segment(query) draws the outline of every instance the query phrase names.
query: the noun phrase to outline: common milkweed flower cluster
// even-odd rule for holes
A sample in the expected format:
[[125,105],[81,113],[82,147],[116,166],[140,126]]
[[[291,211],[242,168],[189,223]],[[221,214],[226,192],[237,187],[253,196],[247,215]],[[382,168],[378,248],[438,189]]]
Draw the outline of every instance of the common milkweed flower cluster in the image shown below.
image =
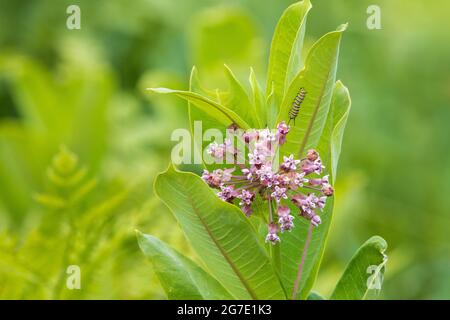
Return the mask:
[[[290,208],[287,204],[291,202],[298,210],[299,216],[310,221],[313,226],[317,227],[321,222],[319,214],[324,209],[327,198],[333,195],[333,188],[330,183],[328,175],[322,175],[324,167],[317,151],[312,149],[308,151],[304,158],[295,159],[293,155],[283,157],[283,161],[278,166],[275,160],[279,147],[285,143],[290,129],[289,125],[283,121],[278,124],[275,133],[268,129],[253,129],[243,132],[235,133],[245,144],[249,152],[245,164],[240,164],[231,168],[217,169],[211,172],[204,170],[202,178],[209,186],[218,190],[217,195],[222,200],[231,203],[238,204],[245,215],[249,217],[253,214],[253,203],[258,195],[268,203],[269,209],[267,242],[274,244],[280,241],[279,233],[292,230],[294,226],[294,218]],[[239,152],[233,145],[230,140],[226,140],[223,144],[213,143],[208,146],[207,152],[218,161],[222,160],[227,156],[232,155],[236,160]]]

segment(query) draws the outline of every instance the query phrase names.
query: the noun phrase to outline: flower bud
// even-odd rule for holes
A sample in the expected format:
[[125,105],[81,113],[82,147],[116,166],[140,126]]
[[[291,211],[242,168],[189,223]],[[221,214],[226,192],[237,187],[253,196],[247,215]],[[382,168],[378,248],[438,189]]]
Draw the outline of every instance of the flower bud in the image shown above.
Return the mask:
[[311,161],[314,161],[318,159],[319,157],[319,155],[317,151],[313,149],[309,149],[311,150],[308,150],[307,155],[307,159]]
[[334,191],[333,187],[329,184],[326,183],[325,185],[324,183],[321,189],[322,193],[326,196],[329,197],[333,195]]

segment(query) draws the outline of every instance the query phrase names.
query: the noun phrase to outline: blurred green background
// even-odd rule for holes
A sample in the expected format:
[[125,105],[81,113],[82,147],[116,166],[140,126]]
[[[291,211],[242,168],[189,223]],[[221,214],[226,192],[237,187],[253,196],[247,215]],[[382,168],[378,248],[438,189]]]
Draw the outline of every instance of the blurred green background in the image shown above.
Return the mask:
[[[156,173],[166,167],[170,159],[172,129],[188,126],[186,103],[175,99],[148,95],[142,89],[153,86],[187,88],[190,66],[196,65],[204,82],[211,88],[222,85],[224,62],[244,78],[252,65],[263,84],[271,37],[277,20],[290,1],[248,0],[222,0],[50,1],[0,1],[0,299],[38,298],[157,299],[165,296],[148,263],[138,249],[134,234],[134,228],[153,234],[189,254],[190,250],[170,213],[153,195],[152,182]],[[326,295],[330,293],[345,265],[359,245],[375,233],[383,236],[389,243],[389,259],[381,299],[450,299],[450,287],[450,150],[448,140],[450,136],[450,22],[447,16],[450,9],[449,1],[365,0],[314,1],[307,25],[306,48],[327,31],[334,30],[340,23],[349,22],[340,53],[338,76],[350,90],[353,104],[345,135],[338,179],[335,217],[323,263],[315,289]],[[68,290],[65,285],[66,267],[71,264],[80,265],[82,274],[81,290]],[[367,7],[372,4],[380,5],[382,30],[370,30],[366,27]],[[73,3],[81,7],[81,30],[68,30],[66,8]]]

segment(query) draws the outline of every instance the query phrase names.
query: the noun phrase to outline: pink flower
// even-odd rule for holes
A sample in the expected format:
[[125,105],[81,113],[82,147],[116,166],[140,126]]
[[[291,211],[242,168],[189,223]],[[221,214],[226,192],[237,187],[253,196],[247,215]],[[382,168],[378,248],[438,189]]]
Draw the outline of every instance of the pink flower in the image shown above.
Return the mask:
[[224,144],[219,144],[216,142],[214,142],[210,144],[207,149],[207,153],[209,154],[217,160],[219,160],[223,158],[225,154],[226,149]]
[[318,158],[314,161],[313,161],[306,159],[302,162],[301,167],[302,170],[305,174],[306,175],[313,173],[320,174],[325,167],[323,166],[321,161],[320,158]]
[[266,242],[270,242],[274,245],[281,240],[277,234],[279,228],[277,224],[273,223],[270,223],[268,227],[268,233],[266,237]]
[[286,141],[286,136],[289,132],[290,127],[283,121],[279,123],[277,127],[277,138],[279,145],[283,145]]
[[253,210],[251,206],[249,204],[248,206],[246,205],[244,206],[242,206],[241,209],[244,214],[248,217],[250,217],[251,213],[252,215]]
[[280,186],[275,186],[275,190],[271,193],[271,197],[275,199],[278,203],[283,197],[283,199],[287,199],[288,198],[286,194],[286,188],[278,187]]
[[241,199],[241,202],[238,204],[241,206],[250,206],[255,197],[255,195],[253,192],[243,189],[239,195],[237,195],[237,198]]
[[295,205],[300,208],[300,215],[310,221],[314,226],[318,226],[321,222],[320,217],[316,213],[314,209],[318,206],[321,210],[324,206],[324,198],[319,198],[313,194],[306,196],[302,194],[298,194],[291,199]]
[[258,132],[259,131],[251,129],[253,130],[247,130],[242,136],[243,140],[248,144],[253,141],[256,141],[258,137]]
[[269,187],[271,187],[273,184],[274,172],[273,174],[272,167],[270,166],[263,165],[260,169],[256,171],[256,172],[260,179],[262,185]]
[[309,149],[311,150],[308,150],[307,155],[307,159],[313,162],[319,158],[319,155],[317,151],[313,149]]
[[283,162],[280,166],[281,169],[287,172],[291,171],[295,171],[297,169],[297,165],[302,161],[298,160],[295,160],[293,155],[291,154],[289,157],[283,156]]
[[221,185],[220,187],[221,191],[216,194],[224,201],[229,202],[230,202],[234,200],[237,196],[239,194],[235,191],[234,186],[227,186]]
[[[250,217],[253,211],[253,205],[258,194],[269,206],[268,214],[269,216],[268,233],[265,241],[274,244],[280,241],[279,232],[291,231],[294,226],[294,219],[289,207],[282,203],[289,198],[299,209],[299,216],[310,221],[313,226],[317,226],[322,222],[317,212],[324,209],[327,198],[333,194],[334,190],[330,183],[328,175],[320,176],[324,167],[317,151],[310,149],[302,160],[295,159],[293,155],[285,156],[279,168],[274,170],[274,159],[277,148],[286,142],[286,137],[289,132],[290,128],[284,121],[277,125],[276,134],[267,128],[259,130],[252,129],[244,133],[232,128],[234,135],[246,142],[249,150],[247,163],[239,164],[240,173],[235,174],[235,168],[225,169],[217,169],[211,172],[205,169],[201,177],[209,186],[219,189],[218,196],[224,201],[235,203],[237,198],[241,210],[246,216]],[[222,159],[231,152],[236,156],[237,152],[232,146],[231,141],[227,139],[223,144],[211,143],[207,151],[215,158]],[[273,200],[277,203],[276,219],[272,214],[272,204]],[[310,193],[303,193],[307,189],[313,189]],[[310,174],[317,174],[317,177],[311,177]]]
[[311,219],[311,223],[316,227],[321,224],[321,220],[319,216],[318,215],[314,215]]
[[249,159],[249,163],[252,165],[261,165],[265,162],[266,158],[265,154],[260,153],[258,150],[254,150],[253,153],[249,153],[248,155]]
[[228,169],[223,169],[225,170],[218,169],[214,170],[211,174],[206,168],[203,172],[202,177],[205,182],[210,186],[214,188],[219,188],[221,184],[222,184],[231,180],[232,174],[234,172],[235,168],[232,168]]
[[246,168],[242,169],[242,173],[246,178],[248,180],[252,181],[258,178],[257,169],[253,166],[248,169]]
[[326,175],[321,178],[310,179],[309,182],[310,185],[315,186],[321,186],[329,183],[329,175]]
[[324,195],[328,197],[333,195],[334,191],[333,187],[329,184],[328,183],[324,183],[322,186],[321,190]]
[[293,221],[294,217],[288,213],[290,213],[290,211],[289,207],[285,206],[279,206],[278,209],[278,216],[279,218],[278,223],[280,224],[282,232],[287,231],[291,231],[294,226]]

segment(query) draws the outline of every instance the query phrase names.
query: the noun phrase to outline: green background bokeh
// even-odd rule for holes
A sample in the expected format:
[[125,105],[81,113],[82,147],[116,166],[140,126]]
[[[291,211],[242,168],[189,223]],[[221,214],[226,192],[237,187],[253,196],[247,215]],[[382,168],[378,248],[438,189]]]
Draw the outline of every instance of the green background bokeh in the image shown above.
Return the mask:
[[[203,81],[210,88],[223,85],[223,63],[227,64],[244,80],[251,65],[263,84],[271,37],[278,18],[291,1],[245,0],[238,1],[152,0],[124,1],[6,1],[0,2],[0,298],[45,298],[152,299],[165,297],[150,265],[139,251],[134,236],[134,228],[156,235],[194,258],[171,214],[153,195],[152,182],[156,173],[166,167],[170,159],[172,129],[187,127],[187,110],[184,101],[145,94],[144,88],[154,86],[187,88],[190,69],[195,64]],[[449,1],[365,0],[315,0],[308,19],[305,43],[307,48],[323,34],[346,22],[350,25],[343,38],[337,76],[349,88],[352,98],[352,108],[345,134],[338,178],[335,217],[322,266],[315,289],[327,296],[356,248],[373,234],[379,234],[389,242],[389,260],[380,298],[386,299],[450,299],[450,164],[450,22],[447,16],[450,9]],[[86,170],[83,186],[95,180],[78,201],[60,207],[50,195],[70,198],[78,191],[56,185],[49,175],[49,168],[56,167],[54,154],[64,155]],[[79,264],[82,271],[82,290],[68,290],[61,284],[67,264]],[[81,30],[66,29],[66,7],[75,3],[81,7]],[[366,7],[376,3],[381,9],[382,30],[368,30]]]

